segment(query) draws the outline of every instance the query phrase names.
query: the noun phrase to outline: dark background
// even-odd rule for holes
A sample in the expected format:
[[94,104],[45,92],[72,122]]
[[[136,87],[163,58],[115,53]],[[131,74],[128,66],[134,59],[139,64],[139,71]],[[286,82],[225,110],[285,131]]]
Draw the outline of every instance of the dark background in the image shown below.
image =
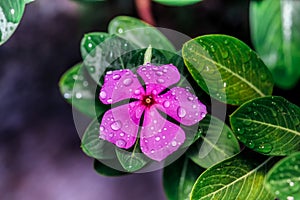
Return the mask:
[[[69,0],[35,0],[37,1],[27,6],[22,22],[13,36],[7,43],[0,47],[0,172],[0,200],[92,200],[96,199],[107,200],[141,200],[164,200],[165,198],[162,187],[161,171],[144,174],[137,174],[117,178],[103,177],[95,173],[92,167],[92,160],[82,153],[80,147],[80,141],[73,122],[71,106],[64,101],[59,92],[58,83],[61,75],[69,68],[81,60],[79,47],[81,39],[84,33],[96,31],[105,31],[109,21],[117,15],[128,15],[138,17],[134,2],[130,0],[107,0],[106,2],[93,4],[89,3],[79,4]],[[248,1],[234,0],[208,0],[192,6],[180,7],[168,7],[153,3],[153,14],[158,26],[176,30],[192,37],[213,33],[221,33],[235,36],[251,46],[250,34],[248,24]],[[294,90],[284,91],[275,88],[274,94],[283,96],[294,103],[298,104],[297,94],[299,90],[299,84]]]

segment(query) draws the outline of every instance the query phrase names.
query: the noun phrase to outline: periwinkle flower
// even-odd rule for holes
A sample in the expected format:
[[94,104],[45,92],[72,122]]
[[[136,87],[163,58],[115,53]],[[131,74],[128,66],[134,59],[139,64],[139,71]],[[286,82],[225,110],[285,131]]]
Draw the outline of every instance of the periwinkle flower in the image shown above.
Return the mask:
[[[136,142],[140,142],[141,151],[147,156],[156,161],[161,161],[174,152],[185,142],[185,133],[181,127],[169,121],[159,113],[164,113],[184,125],[190,126],[195,124],[204,118],[207,112],[205,107],[194,94],[190,93],[186,88],[178,87],[167,88],[179,82],[180,75],[176,67],[172,64],[157,66],[150,64],[140,66],[137,70],[137,75],[127,69],[107,72],[104,79],[104,83],[101,89],[99,96],[100,100],[105,104],[114,104],[124,100],[128,100],[126,104],[116,106],[106,112],[103,117],[100,128],[100,138],[108,141],[120,148],[128,149],[132,147]],[[145,83],[140,82],[140,78]],[[139,141],[136,140],[140,137]]]

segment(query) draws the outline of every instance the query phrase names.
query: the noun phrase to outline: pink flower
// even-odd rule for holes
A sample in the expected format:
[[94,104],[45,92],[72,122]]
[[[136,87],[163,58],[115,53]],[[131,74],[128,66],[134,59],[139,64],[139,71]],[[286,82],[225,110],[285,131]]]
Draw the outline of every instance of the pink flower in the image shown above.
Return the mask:
[[[137,73],[144,82],[145,89],[139,80],[138,76],[128,69],[107,72],[105,77],[103,86],[99,95],[100,100],[105,104],[113,104],[126,99],[128,103],[114,107],[106,112],[103,117],[100,128],[100,138],[108,141],[114,144],[118,147],[126,149],[131,148],[135,143],[139,134],[141,151],[147,156],[156,161],[161,161],[178,149],[185,142],[185,134],[181,127],[169,121],[160,114],[159,111],[166,114],[180,123],[189,126],[197,123],[204,118],[207,112],[205,106],[198,100],[196,96],[189,92],[186,88],[174,87],[169,90],[165,90],[176,83],[180,80],[180,75],[176,67],[171,64],[160,66],[156,66],[149,64],[138,67]],[[144,113],[143,122],[141,119]]]

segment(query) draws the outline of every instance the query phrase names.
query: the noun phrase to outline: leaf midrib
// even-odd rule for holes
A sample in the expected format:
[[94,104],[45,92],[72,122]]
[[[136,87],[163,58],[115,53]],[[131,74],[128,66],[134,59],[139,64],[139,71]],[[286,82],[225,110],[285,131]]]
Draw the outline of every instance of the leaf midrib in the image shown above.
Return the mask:
[[[201,138],[216,150],[223,154],[225,157],[229,157],[231,156],[225,153],[227,152],[225,152],[216,145],[214,145],[214,144],[209,141],[211,140],[209,140],[202,135],[201,134]],[[218,144],[218,141],[217,142]]]
[[204,198],[208,197],[217,193],[220,191],[224,190],[224,188],[227,188],[243,179],[248,177],[249,176],[253,174],[251,173],[255,173],[262,167],[272,159],[274,157],[269,157],[268,159],[258,166],[244,175],[232,182],[217,190],[212,193],[210,193],[206,195],[201,197],[201,199]]

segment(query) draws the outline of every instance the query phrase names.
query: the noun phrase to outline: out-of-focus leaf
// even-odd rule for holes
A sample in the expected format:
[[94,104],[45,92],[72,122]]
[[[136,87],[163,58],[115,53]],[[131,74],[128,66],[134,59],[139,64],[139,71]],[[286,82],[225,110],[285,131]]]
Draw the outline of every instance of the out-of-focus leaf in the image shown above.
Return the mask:
[[125,175],[128,173],[121,171],[119,171],[115,169],[109,167],[95,159],[94,162],[94,169],[97,170],[95,171],[101,175],[106,176],[120,176]]
[[240,151],[239,143],[229,127],[220,120],[212,116],[208,115],[200,122],[199,127],[201,127],[202,134],[200,139],[192,146],[188,153],[189,157],[196,163],[200,166],[204,168],[208,168],[215,164],[224,160],[236,154]]
[[195,182],[198,177],[198,176],[205,170],[195,164],[189,159],[185,156],[184,156],[179,159],[170,165],[165,168],[163,174],[163,184],[166,195],[168,199],[169,200],[188,200],[190,196],[190,193]]
[[158,3],[159,3],[170,6],[184,6],[188,5],[195,4],[202,1],[203,0],[152,0],[154,1]]
[[9,39],[16,29],[21,20],[22,17],[24,12],[25,7],[25,3],[24,0],[1,0],[0,3],[0,45],[1,45]]
[[275,166],[269,171],[265,180],[265,184],[266,188],[280,199],[284,200],[285,199],[292,199],[296,200],[300,199],[300,152],[297,152],[287,157],[275,164]]
[[274,77],[275,83],[279,86],[287,89],[293,87],[299,79],[300,75],[300,21],[300,1],[294,0],[264,0],[262,1],[251,1],[250,8],[250,25],[252,40],[257,51],[271,71]]
[[249,100],[271,94],[273,89],[273,82],[272,75],[257,54],[253,51],[243,42],[235,38],[224,35],[204,35],[196,38],[185,43],[183,47],[182,54],[186,65],[191,74],[200,87],[209,95],[225,103],[235,105],[240,105]]
[[268,155],[287,155],[300,150],[300,108],[297,106],[291,103],[282,97],[272,96],[252,100],[244,104],[233,113],[230,117],[231,126],[238,139],[248,147],[258,152]]

